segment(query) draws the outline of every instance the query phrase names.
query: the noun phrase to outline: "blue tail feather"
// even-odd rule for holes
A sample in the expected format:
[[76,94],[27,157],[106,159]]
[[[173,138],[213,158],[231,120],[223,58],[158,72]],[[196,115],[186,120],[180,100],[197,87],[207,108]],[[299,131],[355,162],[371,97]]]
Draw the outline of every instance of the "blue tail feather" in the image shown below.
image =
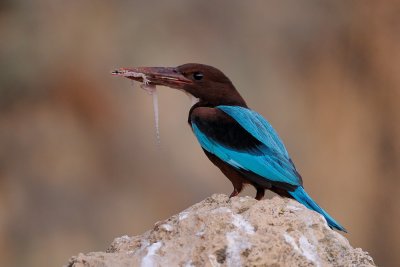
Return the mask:
[[298,186],[295,191],[289,192],[288,193],[299,202],[304,205],[308,208],[319,213],[324,216],[327,222],[330,227],[347,233],[346,229],[337,222],[325,211],[317,204],[315,202],[306,192],[302,186]]

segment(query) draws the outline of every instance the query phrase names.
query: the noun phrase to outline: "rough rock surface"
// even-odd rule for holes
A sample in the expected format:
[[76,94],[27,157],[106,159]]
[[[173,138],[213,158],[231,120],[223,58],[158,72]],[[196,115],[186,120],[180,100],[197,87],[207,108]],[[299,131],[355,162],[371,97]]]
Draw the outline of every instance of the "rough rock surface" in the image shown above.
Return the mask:
[[106,252],[94,252],[71,257],[68,267],[98,266],[225,266],[374,266],[373,258],[359,248],[353,249],[346,238],[329,228],[322,216],[310,210],[293,200],[277,197],[260,201],[255,200],[249,197],[237,197],[230,199],[225,195],[215,195],[164,221],[156,223],[155,227],[141,235],[132,237],[124,236],[115,239]]

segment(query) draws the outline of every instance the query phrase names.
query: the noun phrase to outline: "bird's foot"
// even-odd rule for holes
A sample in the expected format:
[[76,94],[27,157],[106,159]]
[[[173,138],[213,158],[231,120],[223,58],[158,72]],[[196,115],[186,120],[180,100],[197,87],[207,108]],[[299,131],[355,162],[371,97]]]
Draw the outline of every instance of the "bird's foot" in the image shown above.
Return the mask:
[[265,192],[265,189],[263,188],[257,188],[257,191],[255,199],[257,200],[261,200],[264,196]]
[[230,198],[237,196],[239,193],[239,191],[235,189],[234,190],[229,197]]

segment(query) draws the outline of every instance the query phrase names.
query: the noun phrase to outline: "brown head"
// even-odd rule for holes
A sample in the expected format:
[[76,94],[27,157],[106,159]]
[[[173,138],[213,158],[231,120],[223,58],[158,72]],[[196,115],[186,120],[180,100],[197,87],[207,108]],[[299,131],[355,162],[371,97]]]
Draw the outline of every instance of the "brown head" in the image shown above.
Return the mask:
[[114,71],[112,74],[129,78],[137,81],[149,83],[151,85],[161,85],[185,91],[197,98],[202,102],[210,106],[225,105],[234,105],[246,107],[246,103],[237,91],[228,77],[218,69],[208,65],[192,63],[188,63],[177,67],[149,67],[125,68]]

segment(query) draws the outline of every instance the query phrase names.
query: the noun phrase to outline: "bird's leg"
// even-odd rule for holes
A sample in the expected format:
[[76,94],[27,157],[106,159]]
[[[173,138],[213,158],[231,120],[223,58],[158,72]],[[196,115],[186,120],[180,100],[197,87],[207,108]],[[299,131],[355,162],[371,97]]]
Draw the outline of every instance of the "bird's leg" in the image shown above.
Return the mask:
[[264,196],[265,192],[265,189],[260,187],[257,187],[256,189],[257,191],[255,199],[257,200],[261,200]]
[[243,184],[237,184],[235,185],[234,183],[234,189],[230,196],[228,197],[231,198],[236,196],[242,191],[243,187]]
[[231,198],[236,196],[240,193],[239,192],[235,187],[233,191],[230,195],[229,198]]
[[234,189],[229,198],[235,197],[236,196],[242,191],[244,184],[246,181],[239,172],[223,161],[214,155],[204,150],[204,151],[207,156],[222,172],[231,182],[233,186]]

